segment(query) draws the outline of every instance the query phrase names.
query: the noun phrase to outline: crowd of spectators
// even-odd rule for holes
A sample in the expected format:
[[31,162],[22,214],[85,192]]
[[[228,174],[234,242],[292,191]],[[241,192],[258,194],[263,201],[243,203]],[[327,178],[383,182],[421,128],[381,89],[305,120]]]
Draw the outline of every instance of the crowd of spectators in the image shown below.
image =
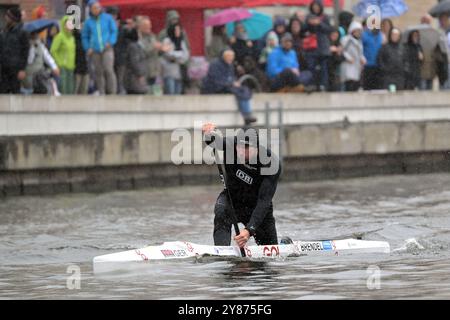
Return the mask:
[[[396,27],[390,19],[384,19],[380,28],[369,28],[366,22],[360,22],[349,12],[341,12],[335,27],[331,23],[320,1],[313,1],[306,12],[301,10],[289,19],[274,17],[273,29],[260,39],[250,41],[243,23],[236,22],[233,34],[229,37],[225,26],[214,26],[211,41],[206,51],[208,69],[199,85],[201,93],[233,93],[243,114],[249,122],[254,121],[249,103],[253,91],[276,92],[386,90],[431,90],[434,78],[438,77],[441,89],[449,89],[450,24],[448,15],[444,14],[439,17],[440,30],[432,27],[433,18],[426,14],[417,26],[403,31]],[[175,95],[185,93],[190,84],[188,69],[191,57],[189,38],[181,23],[179,13],[174,10],[168,10],[165,28],[158,35],[153,32],[151,19],[145,15],[122,21],[117,7],[103,8],[97,0],[90,0],[89,15],[80,29],[73,28],[71,16],[63,16],[59,28],[31,33],[24,32],[21,9],[13,8],[7,11],[5,28],[0,35],[0,93],[101,94],[160,94]],[[41,5],[36,12],[42,17],[45,10]]]

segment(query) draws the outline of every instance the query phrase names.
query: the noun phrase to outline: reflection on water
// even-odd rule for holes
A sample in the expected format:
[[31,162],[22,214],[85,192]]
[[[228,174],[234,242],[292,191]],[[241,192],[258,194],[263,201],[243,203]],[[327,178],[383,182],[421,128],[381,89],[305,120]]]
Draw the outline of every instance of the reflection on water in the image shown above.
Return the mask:
[[[240,259],[201,258],[183,261],[142,263],[124,266],[124,270],[104,276],[94,276],[92,272],[92,260],[94,256],[177,240],[212,245],[212,210],[221,186],[190,187],[110,193],[97,195],[87,194],[38,197],[9,198],[0,202],[0,298],[63,299],[265,299],[337,299],[406,298],[450,298],[450,175],[426,175],[422,176],[395,176],[310,183],[281,184],[274,203],[279,237],[288,236],[297,240],[308,240],[351,237],[361,237],[368,240],[384,240],[390,242],[393,252],[389,255],[364,255],[340,257],[304,257],[281,260],[251,261]],[[81,290],[68,290],[66,284],[68,276],[67,269],[70,265],[78,265],[81,271]],[[369,290],[367,285],[368,269],[374,266],[380,269],[380,290]]]

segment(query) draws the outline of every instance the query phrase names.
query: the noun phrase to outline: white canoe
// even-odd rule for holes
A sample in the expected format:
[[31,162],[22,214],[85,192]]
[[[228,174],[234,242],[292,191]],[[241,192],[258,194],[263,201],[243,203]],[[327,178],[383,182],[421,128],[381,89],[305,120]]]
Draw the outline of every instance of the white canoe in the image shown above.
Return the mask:
[[[241,253],[239,248],[234,246],[220,246],[202,245],[186,242],[166,242],[158,246],[150,246],[139,249],[98,256],[93,259],[94,273],[110,272],[116,270],[126,267],[127,263],[159,261],[191,258],[207,256],[226,257],[241,257]],[[245,248],[247,259],[257,259],[280,258],[319,255],[329,255],[333,256],[360,253],[390,253],[390,247],[389,243],[381,241],[370,241],[351,239],[343,240],[315,241],[310,242],[300,241],[294,241],[293,244],[283,245],[249,246]]]

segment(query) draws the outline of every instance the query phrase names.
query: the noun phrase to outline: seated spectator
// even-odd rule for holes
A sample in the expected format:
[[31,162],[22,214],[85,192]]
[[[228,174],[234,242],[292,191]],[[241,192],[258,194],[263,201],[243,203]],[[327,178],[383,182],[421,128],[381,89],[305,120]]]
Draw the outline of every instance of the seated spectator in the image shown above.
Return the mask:
[[288,32],[286,21],[286,19],[278,16],[278,17],[275,18],[273,31],[275,32],[278,37],[279,42],[280,41],[284,34]]
[[259,60],[259,64],[261,68],[261,69],[265,70],[268,58],[268,57],[275,48],[279,45],[279,41],[277,36],[275,32],[271,31],[267,36],[266,41],[266,45],[265,47],[262,51]]
[[270,92],[270,82],[265,73],[257,64],[254,59],[250,57],[246,57],[240,69],[242,72],[242,76],[238,71],[239,77],[243,76],[245,79],[249,78],[249,80],[244,82],[245,86],[246,85],[253,90],[252,91],[266,92]]
[[60,70],[60,74],[59,89],[62,94],[74,94],[75,90],[75,81],[74,74],[76,58],[76,43],[72,32],[72,28],[70,28],[69,23],[70,16],[64,16],[60,22],[60,31],[53,41],[50,51],[56,62]]
[[363,28],[361,23],[354,21],[350,26],[348,32],[349,34],[342,39],[343,54],[344,60],[341,65],[341,80],[345,86],[345,91],[359,91],[361,76],[363,68],[366,63],[366,60],[363,53],[363,45],[361,39]]
[[331,56],[328,61],[329,79],[329,90],[332,92],[336,92],[341,91],[340,77],[339,73],[340,71],[340,67],[341,63],[345,60],[343,56],[343,48],[340,41],[341,39],[339,30],[335,29],[334,31],[330,33],[330,48]]
[[163,40],[163,45],[166,49],[161,58],[161,70],[164,83],[164,93],[170,95],[180,95],[183,91],[183,84],[182,65],[186,64],[189,59],[189,51],[182,32],[182,28],[180,24],[172,24],[167,31],[168,37]]
[[[42,41],[39,33],[30,33],[30,47],[27,66],[25,70],[26,72],[26,77],[23,82],[22,85],[25,90],[30,93],[49,93],[47,92],[43,92],[37,88],[38,85],[37,80],[40,74],[46,72],[46,66],[49,66],[54,76],[59,77],[60,73],[59,69],[55,61]],[[44,83],[43,86],[47,86]]]
[[307,71],[300,72],[300,68],[297,56],[293,48],[293,39],[291,33],[287,33],[282,37],[281,46],[275,48],[269,56],[267,66],[266,72],[271,81],[271,86],[273,91],[278,91],[287,87],[295,87],[301,85],[305,86],[310,84],[312,77],[311,72]]
[[138,32],[135,28],[126,33],[126,36],[128,40],[128,44],[126,60],[126,69],[124,81],[125,88],[128,94],[146,94],[148,91],[147,80],[148,68],[146,55],[144,50],[138,42],[139,38],[138,36]]
[[234,51],[230,49],[225,49],[221,58],[214,60],[210,65],[207,76],[203,79],[202,86],[202,94],[224,94],[231,93],[235,95],[239,109],[244,119],[246,126],[258,120],[252,116],[252,111],[250,102],[252,95],[250,89],[240,84],[237,80],[235,74],[234,65],[235,55]]
[[405,74],[404,59],[403,50],[401,42],[401,32],[398,28],[393,28],[390,33],[388,39],[389,42],[382,47],[379,53],[378,58],[378,62],[380,66],[383,77],[383,82],[384,88],[393,91],[404,90],[405,84]]
[[418,30],[413,30],[409,33],[407,44],[406,42],[404,50],[405,72],[405,90],[414,90],[420,88],[421,78],[421,66],[423,62],[424,58],[423,52],[422,48],[420,44],[420,34]]
[[292,35],[293,39],[293,47],[298,57],[300,65],[305,67],[306,70],[307,68],[306,60],[304,56],[303,46],[303,42],[304,34],[305,32],[303,23],[296,17],[294,16],[290,21],[289,27],[289,31]]

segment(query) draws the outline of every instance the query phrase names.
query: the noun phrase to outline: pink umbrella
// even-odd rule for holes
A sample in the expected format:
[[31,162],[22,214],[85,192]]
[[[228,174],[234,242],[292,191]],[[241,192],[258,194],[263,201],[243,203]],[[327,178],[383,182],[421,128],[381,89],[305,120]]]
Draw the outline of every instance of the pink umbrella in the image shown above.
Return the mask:
[[224,25],[231,22],[239,21],[245,19],[250,18],[252,15],[250,11],[246,9],[235,8],[233,9],[229,9],[223,10],[219,12],[208,17],[205,23],[205,27],[212,26],[217,26]]

